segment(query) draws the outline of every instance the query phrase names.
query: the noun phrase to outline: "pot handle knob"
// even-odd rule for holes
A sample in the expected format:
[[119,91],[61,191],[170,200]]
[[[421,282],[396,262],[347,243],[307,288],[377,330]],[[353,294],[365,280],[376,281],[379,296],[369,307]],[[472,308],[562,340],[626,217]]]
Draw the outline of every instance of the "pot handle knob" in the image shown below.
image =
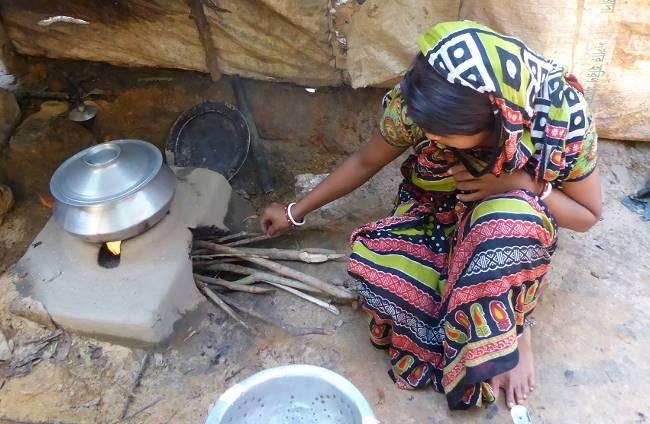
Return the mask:
[[83,162],[90,167],[104,167],[116,161],[120,155],[121,151],[119,145],[112,143],[104,143],[91,148],[83,157]]

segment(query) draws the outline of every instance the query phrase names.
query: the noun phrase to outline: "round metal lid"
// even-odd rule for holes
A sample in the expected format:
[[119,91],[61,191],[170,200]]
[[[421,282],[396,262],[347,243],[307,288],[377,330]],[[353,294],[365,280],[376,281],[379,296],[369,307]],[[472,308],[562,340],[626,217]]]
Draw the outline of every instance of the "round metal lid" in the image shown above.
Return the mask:
[[84,122],[89,120],[95,117],[97,113],[98,109],[95,105],[86,105],[82,104],[69,111],[68,115],[69,119],[75,122]]
[[65,204],[77,206],[86,206],[106,204],[125,197],[139,190],[156,176],[162,165],[162,156],[159,150],[152,144],[137,140],[116,140],[88,148],[78,153],[67,160],[56,170],[50,182],[50,189],[54,197],[59,201]]

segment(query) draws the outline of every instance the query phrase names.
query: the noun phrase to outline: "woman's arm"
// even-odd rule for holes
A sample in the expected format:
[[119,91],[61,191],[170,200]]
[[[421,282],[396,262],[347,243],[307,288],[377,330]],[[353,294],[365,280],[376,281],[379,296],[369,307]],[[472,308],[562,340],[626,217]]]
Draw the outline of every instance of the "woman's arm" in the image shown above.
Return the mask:
[[[375,133],[371,137],[368,144],[352,155],[292,208],[293,218],[299,221],[309,213],[353,191],[364,183],[386,165],[402,154],[407,149],[395,147],[387,143],[379,133]],[[263,212],[260,219],[262,230],[266,235],[272,235],[289,227],[285,215],[284,206],[274,203]]]
[[597,168],[588,177],[576,182],[565,182],[562,190],[553,190],[551,193],[544,201],[556,219],[559,226],[581,232],[587,231],[597,223],[600,218],[602,211],[602,199],[599,172]]
[[[602,202],[600,180],[597,168],[592,174],[582,180],[575,182],[565,182],[562,190],[554,190],[544,201],[555,218],[559,226],[580,232],[585,232],[599,221],[602,210]],[[522,189],[538,194],[543,188],[543,184],[535,180],[523,170],[518,171],[510,175],[506,174],[497,177],[492,174],[487,174],[478,178],[473,177],[462,165],[457,165],[449,170],[456,182],[457,189],[469,192],[457,195],[459,200],[466,202],[480,200],[490,195]]]

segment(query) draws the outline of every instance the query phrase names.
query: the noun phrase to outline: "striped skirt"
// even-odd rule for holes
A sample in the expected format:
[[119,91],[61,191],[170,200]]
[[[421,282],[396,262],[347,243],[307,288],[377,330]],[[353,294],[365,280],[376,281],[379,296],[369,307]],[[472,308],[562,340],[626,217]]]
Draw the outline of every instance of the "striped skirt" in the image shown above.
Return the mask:
[[465,409],[492,401],[494,397],[487,380],[516,366],[518,360],[517,337],[523,330],[524,317],[535,307],[541,282],[547,272],[556,241],[556,225],[543,204],[533,194],[522,191],[511,192],[468,205],[455,201],[453,195],[428,192],[405,181],[400,187],[398,203],[391,216],[358,228],[351,236],[353,250],[348,271],[356,279],[364,310],[369,314],[370,340],[376,347],[388,350],[391,366],[389,375],[400,388],[411,389],[432,385],[435,390],[445,393],[450,409]]

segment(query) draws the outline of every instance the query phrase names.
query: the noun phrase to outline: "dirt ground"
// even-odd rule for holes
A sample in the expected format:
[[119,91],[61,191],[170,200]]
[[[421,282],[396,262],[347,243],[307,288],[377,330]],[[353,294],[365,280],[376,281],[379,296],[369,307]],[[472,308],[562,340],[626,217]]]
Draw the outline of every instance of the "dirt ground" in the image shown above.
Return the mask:
[[[650,225],[620,205],[624,197],[640,188],[650,169],[650,145],[600,141],[600,162],[605,204],[603,220],[586,235],[563,230],[547,288],[535,313],[534,345],[538,386],[527,404],[534,423],[645,423],[650,415],[650,334],[647,330],[650,295]],[[156,348],[127,414],[136,414],[128,423],[198,423],[204,420],[212,404],[227,387],[264,368],[291,363],[306,363],[327,367],[347,377],[364,393],[382,423],[510,423],[509,413],[502,401],[485,409],[450,414],[444,398],[431,390],[401,391],[387,377],[388,357],[370,345],[362,312],[345,305],[338,316],[284,294],[270,296],[241,296],[241,301],[275,319],[302,326],[324,327],[335,331],[335,335],[289,337],[259,322],[257,338],[248,334],[220,310],[207,303],[188,319],[169,343]],[[250,82],[246,83],[260,131],[268,150],[276,192],[266,197],[259,194],[253,167],[248,165],[233,182],[235,189],[250,196],[255,205],[292,197],[295,174],[327,172],[347,154],[359,147],[376,125],[381,90],[322,89],[313,95],[293,85]],[[117,423],[145,350],[73,335],[71,349],[65,360],[44,359],[27,375],[0,380],[0,422]],[[109,99],[99,102],[100,112],[93,131],[98,140],[139,137],[161,146],[172,123],[180,112],[198,102],[209,99],[234,101],[227,79],[214,85],[205,76],[187,72],[120,69],[101,65],[32,61],[22,81],[32,89],[61,86],[62,71],[76,72],[89,88],[105,89]],[[11,267],[44,224],[50,213],[36,199],[25,195],[0,226],[0,272]],[[13,296],[13,276],[7,272],[0,280],[0,329],[17,347],[50,332],[33,323],[9,314],[6,306]],[[276,246],[326,247],[346,251],[348,229],[363,222],[347,222],[323,231],[300,232],[278,240]],[[346,279],[345,263],[310,265],[307,271],[324,278]],[[368,211],[369,217],[382,211]]]

